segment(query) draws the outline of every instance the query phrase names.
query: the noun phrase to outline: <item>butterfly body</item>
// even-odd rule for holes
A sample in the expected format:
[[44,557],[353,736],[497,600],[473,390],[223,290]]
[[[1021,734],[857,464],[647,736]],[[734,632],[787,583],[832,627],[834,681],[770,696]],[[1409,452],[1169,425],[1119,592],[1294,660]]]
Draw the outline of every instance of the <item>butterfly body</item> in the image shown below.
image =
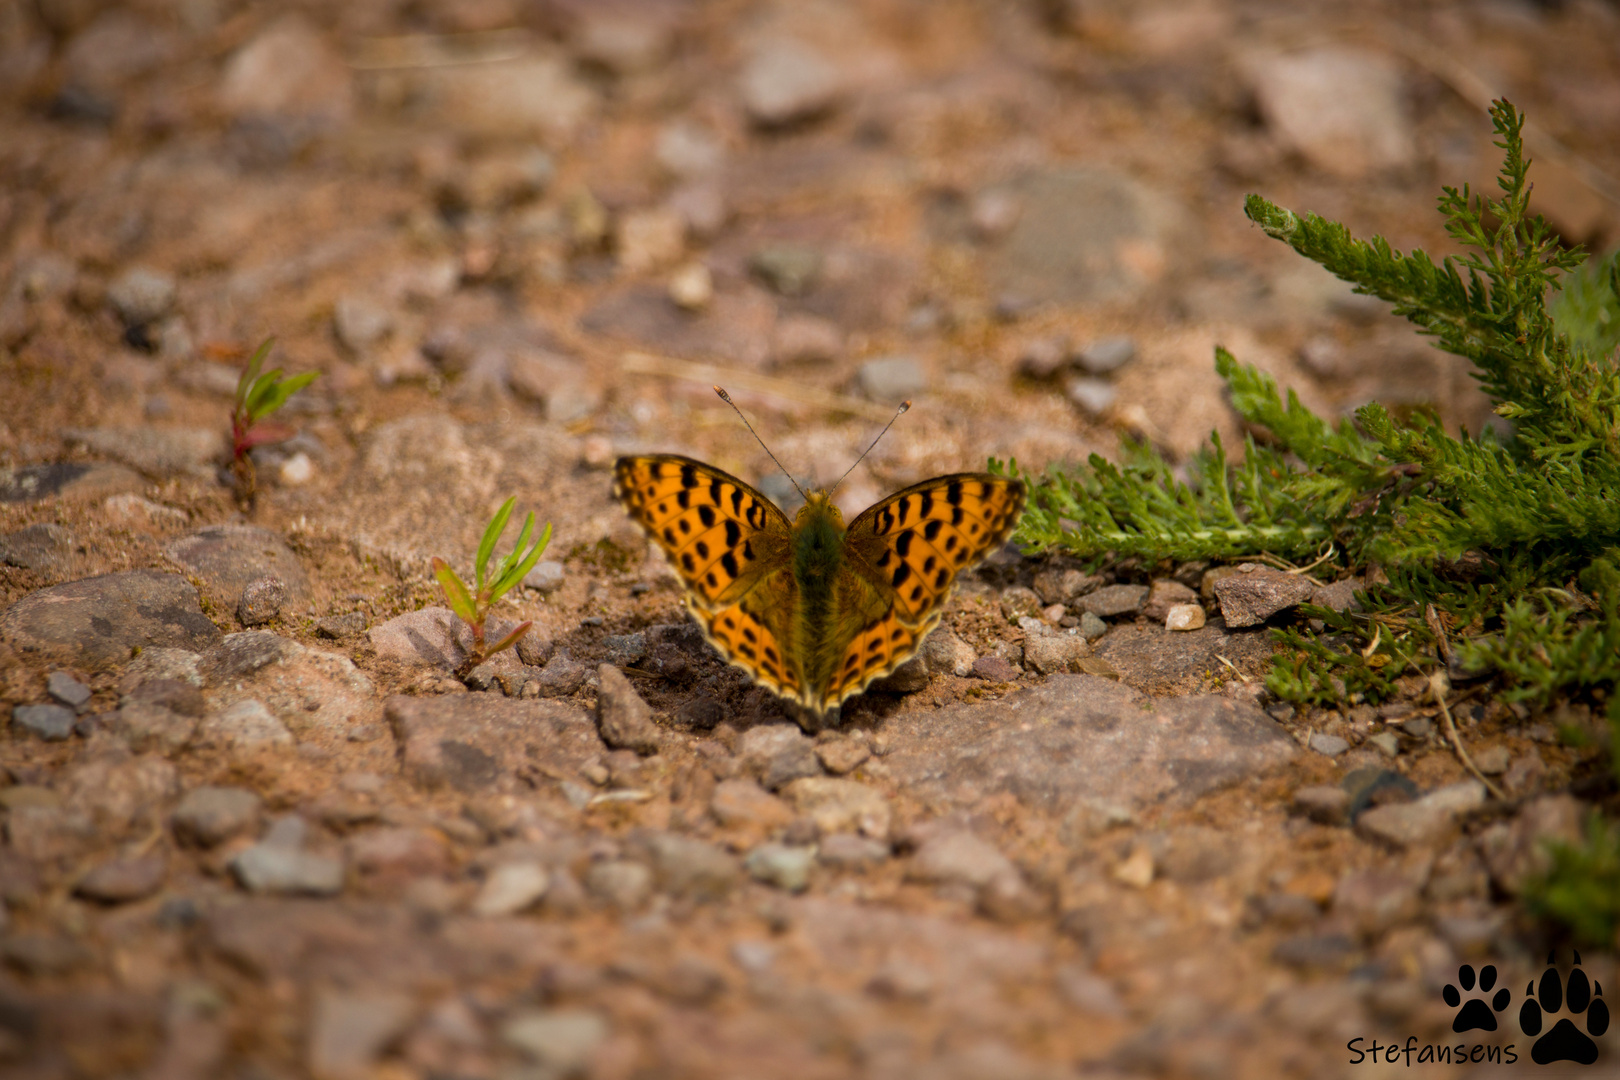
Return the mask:
[[911,657],[938,622],[958,576],[1006,539],[1022,510],[1025,490],[1019,481],[987,474],[959,474],[926,481],[879,501],[847,526],[827,492],[812,492],[792,522],[762,494],[735,477],[689,457],[660,455],[622,458],[615,464],[615,494],[632,517],[660,548],[683,582],[686,606],[709,641],[726,660],[821,723],[835,718],[840,704]]

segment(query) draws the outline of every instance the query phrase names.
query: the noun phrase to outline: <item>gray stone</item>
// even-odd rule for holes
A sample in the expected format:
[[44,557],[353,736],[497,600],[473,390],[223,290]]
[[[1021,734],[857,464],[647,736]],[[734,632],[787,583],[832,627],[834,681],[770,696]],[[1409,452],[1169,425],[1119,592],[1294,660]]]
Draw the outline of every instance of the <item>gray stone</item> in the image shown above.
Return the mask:
[[388,1045],[406,1031],[417,1008],[408,993],[386,991],[361,991],[326,988],[315,992],[310,1018],[308,1069],[316,1080],[349,1080],[369,1074]]
[[1484,775],[1500,775],[1507,772],[1510,762],[1510,753],[1506,746],[1499,745],[1492,745],[1472,752],[1475,764]]
[[929,680],[928,668],[921,658],[913,657],[900,665],[891,673],[874,681],[868,688],[869,692],[903,694],[916,693],[926,688]]
[[200,701],[201,695],[187,684],[163,680],[154,680],[143,684],[137,689],[148,693],[126,696],[117,712],[103,718],[103,726],[126,742],[129,747],[138,752],[152,750],[166,754],[177,752],[191,742],[199,725],[199,717],[183,705],[191,705],[190,694],[183,703],[177,700],[177,695],[149,693],[155,687],[185,687]]
[[891,855],[888,843],[851,833],[835,833],[824,838],[819,844],[818,857],[820,861],[838,869],[862,869],[885,862]]
[[1434,845],[1447,838],[1456,830],[1459,816],[1484,804],[1487,791],[1482,783],[1472,779],[1436,790],[1412,802],[1374,806],[1356,817],[1356,827],[1364,834],[1402,848]]
[[147,485],[145,479],[135,472],[122,466],[103,463],[75,463],[64,462],[16,468],[0,465],[0,503],[32,502],[53,496],[69,499],[98,499],[141,490]]
[[290,597],[290,589],[279,577],[267,576],[251,582],[243,588],[237,609],[238,619],[244,626],[253,627],[267,624],[278,616]]
[[1361,577],[1351,577],[1326,585],[1313,587],[1309,600],[1311,604],[1338,612],[1360,609],[1355,597],[1355,592],[1365,588],[1365,583]]
[[361,296],[345,293],[336,300],[333,313],[333,329],[339,341],[354,354],[364,354],[392,331],[394,322],[392,313],[388,309]]
[[1182,214],[1169,200],[1122,172],[1101,168],[1063,166],[1030,174],[1016,183],[1011,193],[1022,207],[1017,221],[991,253],[988,270],[991,288],[998,294],[1013,294],[1033,302],[1096,303],[1136,298],[1159,280],[1172,238],[1177,235]]
[[[171,560],[201,579],[212,600],[231,610],[239,610],[248,587],[265,578],[279,579],[285,585],[286,595],[277,611],[286,604],[306,605],[310,598],[309,578],[300,560],[277,533],[252,525],[231,523],[205,527],[170,544],[164,551]],[[271,598],[267,596],[255,602],[267,607]]]
[[[126,669],[122,685],[127,688],[135,688],[148,681],[179,682],[199,689],[203,684],[200,666],[202,657],[200,653],[185,649],[157,647],[148,647],[142,649]],[[196,715],[201,715],[200,696]]]
[[47,680],[47,693],[60,703],[82,713],[92,698],[92,689],[64,670],[57,670],[50,673]]
[[738,740],[735,753],[745,770],[759,777],[764,787],[774,791],[799,778],[818,776],[823,772],[811,742],[796,726],[777,724],[749,728]]
[[1219,601],[1223,619],[1229,629],[1259,625],[1272,616],[1310,599],[1314,586],[1301,575],[1292,574],[1253,564],[1241,564],[1238,573],[1221,578],[1214,583],[1214,592]]
[[871,752],[866,740],[852,737],[837,737],[816,743],[815,752],[819,761],[829,773],[841,776],[853,772],[870,757]]
[[1089,642],[1079,633],[1060,632],[1026,636],[1024,646],[1024,656],[1026,664],[1042,674],[1050,675],[1061,672],[1078,670],[1077,663],[1091,654]]
[[1094,417],[1101,416],[1114,404],[1118,397],[1118,391],[1112,383],[1094,377],[1076,376],[1064,380],[1064,392],[1068,400],[1088,415]]
[[514,1013],[501,1026],[501,1039],[510,1047],[522,1053],[547,1071],[542,1075],[561,1078],[585,1075],[596,1050],[608,1037],[610,1029],[607,1019],[597,1012],[577,1009],[526,1009]]
[[471,907],[474,913],[485,917],[511,915],[528,908],[542,899],[551,883],[551,878],[544,866],[532,861],[515,861],[497,866],[486,879]]
[[1164,622],[1172,607],[1184,605],[1197,605],[1200,600],[1196,591],[1181,583],[1169,578],[1159,578],[1152,582],[1148,595],[1141,609],[1141,615],[1156,622]]
[[1148,596],[1149,590],[1148,586],[1128,585],[1103,586],[1078,599],[1077,605],[1080,610],[1105,618],[1134,614],[1140,611]]
[[551,560],[544,560],[537,563],[524,578],[523,585],[527,588],[533,589],[545,595],[552,593],[562,586],[566,578],[566,570],[563,563]]
[[944,830],[924,841],[907,867],[907,877],[933,884],[964,884],[977,888],[985,886],[998,877],[1018,874],[1016,867],[997,848],[970,832],[959,830]]
[[1349,742],[1339,736],[1329,734],[1322,732],[1318,732],[1311,735],[1309,743],[1312,750],[1329,757],[1335,757],[1349,750]]
[[124,903],[145,898],[158,891],[166,880],[168,872],[166,860],[158,853],[141,856],[112,859],[93,868],[78,881],[74,888],[75,894],[99,902],[111,904]]
[[1478,846],[1494,882],[1510,895],[1519,895],[1529,881],[1548,872],[1552,867],[1551,844],[1578,845],[1582,841],[1587,809],[1580,801],[1566,793],[1539,797],[1526,803],[1511,823],[1497,822],[1479,836]]
[[173,812],[171,822],[177,836],[186,841],[206,847],[211,847],[253,830],[258,824],[262,804],[258,795],[244,788],[209,786],[195,789],[187,794]]
[[921,657],[929,672],[948,673],[960,677],[971,675],[976,656],[973,649],[949,628],[942,626],[935,629],[925,640],[920,651]]
[[1137,351],[1135,341],[1127,336],[1105,337],[1089,343],[1077,351],[1074,360],[1081,369],[1092,375],[1105,375],[1114,372],[1134,359]]
[[856,379],[859,390],[868,400],[882,404],[897,406],[902,400],[908,400],[924,392],[928,387],[927,377],[915,358],[908,356],[891,356],[866,361],[858,368]]
[[366,615],[357,611],[324,617],[316,620],[315,627],[318,635],[327,638],[341,640],[356,636],[366,630]]
[[703,900],[720,900],[729,892],[739,876],[739,867],[735,858],[717,846],[696,838],[672,833],[656,832],[638,837],[637,846],[645,851],[660,887],[673,895]]
[[1296,789],[1293,798],[1293,809],[1320,823],[1332,825],[1344,825],[1347,821],[1351,795],[1341,787],[1334,785],[1312,785]]
[[1189,632],[1203,628],[1206,624],[1206,614],[1201,604],[1179,604],[1171,607],[1165,617],[1164,624],[1167,630],[1178,632]]
[[657,754],[661,741],[661,733],[652,719],[651,709],[636,692],[622,672],[612,664],[605,663],[598,666],[599,687],[597,705],[597,724],[602,740],[611,748],[632,750],[644,755]]
[[1398,738],[1392,732],[1384,731],[1369,736],[1367,742],[1388,757],[1395,758],[1400,752],[1400,746]]
[[287,725],[258,700],[249,698],[238,701],[218,713],[205,717],[196,730],[197,741],[203,745],[223,748],[239,754],[251,754],[266,750],[291,748],[296,740]]
[[564,697],[577,691],[585,682],[589,674],[589,668],[560,652],[546,663],[532,682],[541,697]]
[[999,603],[1000,611],[1005,619],[1016,622],[1025,617],[1037,617],[1041,609],[1040,597],[1032,590],[1021,586],[1014,585],[1003,590]]
[[619,667],[636,666],[645,661],[647,654],[645,633],[640,632],[621,635],[608,635],[602,643],[608,654],[608,663]]
[[72,735],[76,718],[75,710],[56,704],[15,705],[12,710],[12,724],[45,741],[64,741]]
[[536,768],[553,775],[577,775],[604,750],[591,717],[575,706],[546,701],[518,700],[488,694],[460,694],[440,697],[392,696],[385,701],[384,715],[399,746],[402,776],[424,789],[449,788],[467,794],[492,789],[498,793],[520,790],[516,772]]
[[1043,605],[1058,604],[1069,605],[1101,584],[1102,579],[1094,575],[1089,575],[1077,569],[1045,569],[1035,575],[1033,581],[1033,590]]
[[103,575],[31,592],[0,613],[0,636],[26,657],[60,660],[92,670],[125,663],[135,647],[160,646],[201,650],[220,640],[219,630],[201,611],[197,591],[178,575],[145,570]]
[[643,863],[622,859],[610,859],[593,862],[585,872],[584,887],[592,897],[620,912],[637,910],[653,892],[653,872]]
[[1335,886],[1332,905],[1334,914],[1345,917],[1365,935],[1377,936],[1398,924],[1414,920],[1422,911],[1421,892],[1423,881],[1399,870],[1375,868],[1346,873]]
[[790,38],[765,41],[749,56],[739,77],[738,86],[744,108],[753,122],[764,127],[775,127],[807,120],[829,111],[845,92],[845,80],[838,68],[809,45]]
[[187,475],[200,479],[212,479],[214,463],[228,451],[224,434],[207,427],[177,428],[130,428],[65,429],[62,434],[65,440],[83,445],[96,452],[118,460],[147,475],[162,478],[178,475]]
[[63,527],[52,523],[38,523],[0,537],[0,562],[43,574],[55,574],[64,571],[70,564],[74,541],[73,534]]
[[808,887],[810,871],[816,857],[816,848],[807,846],[793,846],[777,843],[766,843],[752,850],[744,861],[745,870],[755,879],[790,892],[800,892]]
[[207,686],[210,711],[218,714],[247,699],[258,701],[300,741],[345,740],[355,731],[377,723],[381,718],[381,707],[374,684],[344,655],[311,648],[270,632],[249,630],[227,635],[218,646],[206,653],[199,665]]
[[1399,726],[1406,735],[1418,739],[1425,739],[1434,733],[1435,727],[1432,720],[1426,717],[1416,717],[1401,722]]
[[341,858],[302,850],[307,828],[301,818],[290,816],[279,820],[262,842],[241,852],[230,861],[230,866],[240,883],[251,892],[281,895],[331,896],[342,891],[346,869]]
[[107,298],[112,307],[128,326],[140,326],[156,321],[169,313],[174,307],[176,296],[176,283],[170,275],[145,267],[131,268],[115,278],[108,288]]
[[1399,63],[1391,56],[1359,48],[1331,45],[1283,56],[1257,56],[1245,66],[1249,84],[1263,117],[1274,133],[1318,168],[1341,179],[1354,180],[1380,172],[1407,167],[1417,159],[1417,148],[1405,103],[1407,93]]
[[345,121],[353,109],[352,79],[343,58],[326,35],[301,14],[285,14],[258,30],[226,59],[217,90],[217,106],[229,118],[254,122],[253,130],[267,128],[281,133],[278,142],[292,141],[294,149],[309,137],[308,132]]
[[1107,634],[1109,627],[1102,617],[1091,611],[1085,611],[1080,614],[1079,631],[1089,641],[1095,641]]
[[1021,672],[1008,661],[999,656],[984,656],[975,660],[971,672],[973,676],[993,682],[1011,682],[1017,680]]
[[798,297],[807,292],[815,282],[822,266],[822,256],[816,249],[798,244],[772,244],[756,251],[750,258],[749,268],[776,292],[785,297]]
[[877,840],[888,840],[893,812],[881,791],[862,783],[842,778],[812,776],[798,779],[784,787],[783,795],[799,814],[813,822],[822,835],[846,832],[857,832]]
[[1098,676],[1061,674],[995,701],[956,704],[922,714],[899,713],[886,719],[884,733],[893,749],[883,759],[896,785],[939,813],[971,808],[988,795],[1006,792],[1028,807],[1054,810],[1084,802],[1115,804],[1131,812],[1165,802],[1179,804],[1278,767],[1296,758],[1299,747],[1277,723],[1253,705],[1209,694],[1151,699],[1126,685]]

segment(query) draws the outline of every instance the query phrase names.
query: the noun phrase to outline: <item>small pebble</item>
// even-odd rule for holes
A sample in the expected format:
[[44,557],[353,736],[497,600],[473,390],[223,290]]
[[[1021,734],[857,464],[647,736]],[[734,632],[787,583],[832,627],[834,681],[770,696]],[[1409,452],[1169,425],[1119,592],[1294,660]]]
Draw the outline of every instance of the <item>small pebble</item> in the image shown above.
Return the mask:
[[1083,347],[1075,357],[1078,366],[1089,374],[1096,375],[1108,374],[1128,364],[1136,356],[1136,345],[1130,337],[1117,336],[1100,339]]
[[1200,604],[1183,604],[1172,606],[1166,616],[1165,622],[1166,628],[1172,631],[1190,631],[1202,628],[1206,621],[1205,611]]
[[16,705],[12,711],[12,723],[45,741],[63,741],[70,737],[73,731],[76,717],[75,710],[57,704]]
[[297,451],[281,465],[279,472],[281,483],[291,487],[300,486],[308,482],[314,475],[314,465],[310,457],[303,451]]
[[1317,732],[1310,736],[1309,743],[1311,749],[1326,756],[1334,757],[1345,752],[1349,749],[1349,743],[1341,737],[1321,732]]
[[1138,889],[1145,889],[1152,883],[1155,870],[1153,856],[1147,847],[1137,847],[1127,858],[1114,869],[1113,874],[1114,878],[1122,883]]
[[286,583],[277,577],[264,577],[250,583],[244,588],[238,606],[238,618],[244,626],[257,626],[269,623],[278,615],[289,597],[290,591]]
[[158,891],[167,877],[167,866],[164,859],[156,854],[131,858],[116,858],[95,867],[79,880],[74,890],[77,895],[106,904],[123,903],[144,898]]
[[1369,744],[1373,745],[1387,757],[1394,758],[1400,753],[1400,745],[1397,737],[1388,731],[1384,731],[1371,736],[1367,740]]
[[1434,731],[1434,725],[1432,720],[1426,717],[1417,717],[1401,722],[1400,726],[1407,735],[1419,739],[1427,739]]
[[816,852],[814,847],[767,843],[753,850],[744,861],[744,866],[753,878],[791,892],[799,892],[808,887],[810,870],[815,860]]
[[324,617],[316,621],[316,631],[320,636],[335,639],[343,639],[362,633],[366,628],[366,616],[361,612],[349,612],[343,614]]
[[1064,389],[1066,395],[1070,401],[1091,416],[1098,416],[1110,408],[1117,399],[1118,393],[1112,384],[1094,377],[1076,377],[1066,381]]
[[546,559],[536,564],[525,577],[523,583],[525,587],[547,594],[554,592],[563,584],[567,572],[561,562]]
[[60,703],[81,712],[88,704],[92,695],[91,689],[67,672],[58,670],[50,673],[47,683],[47,692]]
[[691,262],[677,269],[669,280],[669,294],[672,301],[684,310],[699,311],[707,307],[714,295],[713,278],[707,266],[700,262]]
[[128,326],[141,326],[155,321],[168,313],[174,305],[176,296],[176,285],[172,276],[144,267],[134,267],[116,278],[108,288],[107,300]]
[[1098,615],[1090,611],[1086,611],[1081,614],[1078,625],[1081,634],[1089,641],[1094,641],[1105,635],[1108,631],[1108,624]]
[[514,914],[527,908],[540,900],[551,885],[550,876],[544,867],[534,862],[514,862],[500,865],[488,877],[472,905],[472,911],[477,915],[488,917]]

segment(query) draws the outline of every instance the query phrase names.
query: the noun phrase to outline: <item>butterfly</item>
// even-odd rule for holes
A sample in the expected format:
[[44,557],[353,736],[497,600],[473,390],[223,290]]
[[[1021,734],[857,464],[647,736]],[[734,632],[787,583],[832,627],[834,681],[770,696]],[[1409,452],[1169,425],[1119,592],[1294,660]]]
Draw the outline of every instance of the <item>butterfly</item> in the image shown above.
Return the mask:
[[782,698],[801,707],[820,726],[837,721],[841,704],[912,657],[939,621],[957,578],[1005,541],[1022,514],[1026,493],[1021,480],[984,473],[953,474],[926,480],[891,495],[862,512],[847,527],[828,490],[813,491],[791,521],[767,496],[738,478],[703,462],[677,455],[619,457],[614,470],[614,495],[674,568],[683,585],[686,606],[711,645],[730,663]]

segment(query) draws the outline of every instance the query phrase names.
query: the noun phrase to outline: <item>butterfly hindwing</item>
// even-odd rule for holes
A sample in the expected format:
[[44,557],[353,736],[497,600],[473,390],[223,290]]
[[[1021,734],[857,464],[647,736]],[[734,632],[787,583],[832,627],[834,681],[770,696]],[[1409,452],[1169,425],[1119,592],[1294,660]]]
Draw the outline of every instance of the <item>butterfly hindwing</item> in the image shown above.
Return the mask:
[[941,613],[937,610],[915,626],[907,626],[892,612],[864,626],[849,643],[837,665],[825,693],[823,711],[862,691],[872,681],[889,674],[914,655],[923,640],[939,621]]
[[1025,504],[1025,486],[1020,480],[980,473],[950,475],[928,480],[891,495],[860,514],[850,525],[845,538],[852,564],[893,595],[892,615],[904,625],[917,627],[948,598],[958,574],[973,567],[1004,542],[1016,524]]
[[763,494],[737,478],[693,459],[672,455],[621,457],[615,464],[615,495],[645,533],[658,545],[683,582],[694,605],[712,611],[732,605],[748,593],[764,574],[779,567],[786,556],[791,528],[785,516]]
[[[777,694],[797,701],[803,699],[803,687],[796,667],[791,661],[789,646],[771,626],[780,624],[772,605],[782,608],[783,602],[773,585],[779,584],[791,589],[791,583],[767,579],[763,586],[739,603],[713,610],[706,610],[691,602],[687,606],[709,642],[728,663],[745,669],[753,679]],[[781,572],[772,578],[791,577]]]

